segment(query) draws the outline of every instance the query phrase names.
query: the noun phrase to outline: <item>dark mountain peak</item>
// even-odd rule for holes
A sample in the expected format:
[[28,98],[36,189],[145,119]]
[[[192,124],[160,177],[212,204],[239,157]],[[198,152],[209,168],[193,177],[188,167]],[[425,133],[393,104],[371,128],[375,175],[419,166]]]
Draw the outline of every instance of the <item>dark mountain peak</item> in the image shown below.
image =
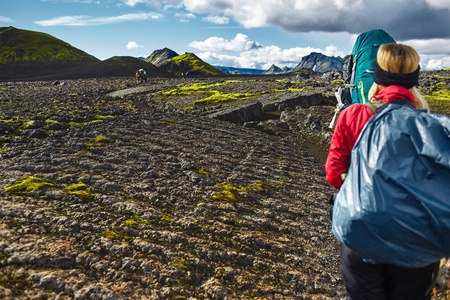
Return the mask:
[[165,48],[157,50],[154,51],[151,55],[146,58],[146,61],[153,64],[157,66],[163,63],[167,60],[177,56],[179,56],[179,54],[172,50],[166,47]]
[[263,74],[267,75],[274,74],[278,74],[283,72],[283,70],[279,67],[273,64],[272,65],[268,70],[263,73]]
[[302,69],[309,68],[316,72],[326,72],[336,70],[342,70],[342,57],[333,57],[327,56],[321,53],[316,52],[312,52],[312,53],[308,55],[303,57],[301,61],[291,72],[297,72]]

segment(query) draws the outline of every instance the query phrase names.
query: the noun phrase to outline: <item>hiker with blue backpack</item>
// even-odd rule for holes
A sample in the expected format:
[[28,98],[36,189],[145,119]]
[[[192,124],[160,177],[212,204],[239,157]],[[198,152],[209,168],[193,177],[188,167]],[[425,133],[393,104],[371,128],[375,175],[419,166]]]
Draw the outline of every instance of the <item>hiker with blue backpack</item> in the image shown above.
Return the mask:
[[371,69],[366,72],[373,78],[373,83],[364,100],[347,106],[340,113],[331,142],[325,167],[327,181],[338,190],[332,210],[332,232],[340,242],[341,272],[349,300],[367,300],[430,299],[441,257],[450,256],[450,119],[444,116],[429,114],[427,102],[420,94],[416,87],[419,83],[420,57],[412,47],[394,43],[376,45],[376,58]]
[[[417,108],[422,109],[428,109],[428,105],[426,101],[415,87],[418,83],[419,75],[419,57],[415,50],[404,45],[390,44],[384,44],[384,51],[378,51],[380,57],[383,61],[380,62],[385,69],[389,67],[385,65],[401,59],[400,57],[390,57],[390,55],[397,55],[409,56],[402,66],[392,65],[388,66],[396,72],[389,73],[378,66],[380,65],[375,60],[374,67],[374,73],[373,77],[382,82],[373,84],[369,92],[368,96],[371,102],[380,101],[387,103],[394,100],[405,99]],[[327,179],[330,184],[338,189],[341,186],[349,165],[351,151],[365,124],[374,114],[369,105],[356,103],[345,108],[340,114],[331,143],[326,166],[327,171]],[[405,69],[410,71],[414,69],[410,74],[405,74]],[[391,54],[392,51],[396,51],[400,54]],[[389,82],[389,74],[391,74],[391,78]]]

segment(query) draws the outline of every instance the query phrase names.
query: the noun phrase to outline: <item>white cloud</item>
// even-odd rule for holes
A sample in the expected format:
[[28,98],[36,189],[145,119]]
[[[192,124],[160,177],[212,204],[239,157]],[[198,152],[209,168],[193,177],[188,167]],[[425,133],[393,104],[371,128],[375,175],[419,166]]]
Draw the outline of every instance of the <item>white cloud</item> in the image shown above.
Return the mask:
[[143,46],[138,44],[139,43],[133,42],[135,41],[130,41],[126,46],[127,49],[132,49],[143,48]]
[[[192,42],[190,46],[204,52],[196,54],[203,60],[211,64],[233,67],[248,68],[267,69],[273,64],[282,67],[286,66],[290,67],[294,67],[301,61],[302,57],[308,55],[312,52],[318,52],[330,56],[341,56],[343,55],[335,46],[331,45],[324,50],[318,48],[306,47],[296,47],[287,49],[283,49],[277,46],[261,46],[258,42],[250,40],[245,34],[238,34],[234,39],[230,41],[217,37],[212,37],[202,42]],[[236,52],[236,55],[223,54],[218,52]]]
[[133,7],[140,4],[149,5],[158,5],[170,3],[168,4],[172,5],[172,3],[176,5],[181,3],[183,1],[179,0],[121,0],[125,5]]
[[450,39],[430,39],[428,40],[411,40],[401,41],[399,42],[410,46],[414,48],[420,55],[422,68],[425,70],[433,70],[437,69],[450,68]]
[[15,22],[11,19],[7,17],[1,16],[0,17],[0,22],[3,23],[12,23]]
[[427,40],[411,40],[401,41],[401,43],[403,43],[412,47],[419,53],[426,54],[443,54],[450,55],[450,39],[429,39]]
[[198,53],[197,56],[203,60],[213,65],[217,65],[233,67],[242,67],[255,68],[255,64],[250,66],[245,64],[240,57],[236,56],[215,53],[210,51],[206,51],[208,52]]
[[221,25],[228,24],[230,20],[228,17],[219,16],[215,15],[215,16],[210,15],[201,19],[204,20],[204,21],[212,23]]
[[424,70],[434,70],[445,69],[450,68],[450,56],[437,54],[438,55],[429,55],[423,54],[423,55],[419,53],[421,57],[421,68]]
[[123,0],[124,4],[128,6],[134,7],[135,6],[138,4],[156,4],[157,2],[158,1],[148,0]]
[[191,22],[190,21],[190,19],[196,19],[196,16],[192,13],[176,13],[175,16],[180,18],[180,22],[185,23]]
[[202,51],[215,51],[222,52],[220,51],[238,52],[247,51],[253,49],[263,47],[258,43],[249,39],[247,35],[243,34],[237,34],[235,38],[229,41],[223,38],[215,37],[211,37],[204,41],[195,41],[190,43],[188,46]]
[[425,70],[429,70],[442,69],[447,67],[448,65],[448,61],[446,66],[445,60],[441,59],[430,59],[424,67]]
[[[189,44],[189,46],[203,52],[197,55],[202,59],[211,64],[216,65],[223,65],[233,67],[267,69],[273,64],[282,67],[286,66],[293,67],[297,65],[304,56],[308,55],[312,52],[318,52],[330,56],[339,56],[343,57],[344,55],[338,48],[332,45],[327,46],[324,50],[318,48],[308,47],[296,47],[287,49],[283,49],[277,46],[263,46],[257,42],[249,39],[248,35],[242,34],[237,34],[235,38],[230,41],[220,37],[211,37],[203,41],[196,41]],[[235,55],[223,54],[219,52],[233,52],[238,53]]]
[[427,3],[432,7],[434,7],[440,9],[446,9],[450,10],[450,1],[446,0],[426,0]]
[[345,54],[336,47],[333,45],[331,45],[326,47],[324,52],[322,53],[328,56],[333,56],[337,57],[338,56],[343,57],[347,54]]
[[125,22],[130,21],[155,20],[164,17],[160,14],[154,13],[134,13],[132,14],[126,14],[118,16],[108,17],[95,18],[88,16],[65,16],[52,19],[48,20],[36,21],[35,23],[42,26],[89,26],[104,25],[108,24]]
[[183,18],[194,19],[197,17],[192,13],[183,14],[181,13],[176,13],[175,16],[178,17]]

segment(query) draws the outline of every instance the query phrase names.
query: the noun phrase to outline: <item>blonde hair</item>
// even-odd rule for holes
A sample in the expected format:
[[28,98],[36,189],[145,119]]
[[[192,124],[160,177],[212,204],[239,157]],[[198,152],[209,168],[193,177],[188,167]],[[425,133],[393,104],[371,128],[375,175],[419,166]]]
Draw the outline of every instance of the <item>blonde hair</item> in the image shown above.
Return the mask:
[[[407,74],[416,71],[419,66],[420,57],[416,51],[412,47],[402,44],[384,44],[380,46],[377,55],[377,62],[381,69],[393,73]],[[416,108],[429,110],[428,104],[424,97],[419,92],[416,87],[409,89],[413,94],[415,99],[414,105]],[[369,99],[373,99],[374,96],[386,86],[380,84],[374,83],[369,92]]]

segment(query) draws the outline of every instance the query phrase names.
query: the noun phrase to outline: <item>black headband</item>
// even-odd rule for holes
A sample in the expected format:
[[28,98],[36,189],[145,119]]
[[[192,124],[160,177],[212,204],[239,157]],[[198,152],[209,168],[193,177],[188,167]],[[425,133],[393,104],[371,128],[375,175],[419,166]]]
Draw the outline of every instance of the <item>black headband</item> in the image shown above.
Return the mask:
[[373,78],[375,83],[387,86],[394,85],[402,86],[409,89],[419,84],[419,77],[420,65],[415,72],[405,74],[397,73],[392,73],[381,69],[376,60],[374,63],[374,76]]

